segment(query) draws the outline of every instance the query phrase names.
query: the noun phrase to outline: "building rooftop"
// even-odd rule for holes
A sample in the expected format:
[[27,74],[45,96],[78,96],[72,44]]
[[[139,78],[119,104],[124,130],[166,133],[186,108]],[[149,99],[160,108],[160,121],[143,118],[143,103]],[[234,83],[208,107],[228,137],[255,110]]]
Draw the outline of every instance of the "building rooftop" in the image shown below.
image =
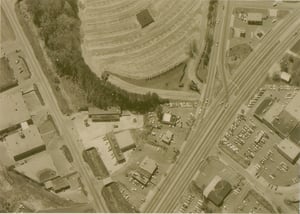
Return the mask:
[[120,108],[116,107],[112,107],[107,109],[107,110],[100,109],[96,107],[89,107],[88,110],[88,114],[91,115],[108,115],[121,114],[121,112]]
[[272,104],[273,103],[273,99],[270,97],[266,97],[258,106],[255,111],[255,115],[259,116],[260,118],[263,115]]
[[107,133],[106,136],[110,144],[110,145],[115,157],[116,157],[117,162],[120,163],[125,161],[125,157],[122,151],[121,150],[121,149],[113,132],[109,132],[111,133]]
[[248,21],[262,21],[263,15],[260,13],[248,13]]
[[273,120],[272,124],[275,129],[280,133],[281,137],[287,137],[295,127],[296,127],[297,123],[296,119],[289,113],[285,109],[279,114],[277,118]]
[[22,95],[19,91],[19,93],[9,95],[5,94],[1,94],[0,99],[0,113],[1,117],[0,124],[0,131],[20,123],[26,121],[30,119],[30,115],[22,96]]
[[281,113],[284,108],[285,107],[281,104],[277,102],[275,102],[274,104],[273,102],[273,106],[272,104],[268,111],[266,111],[266,112],[263,117],[264,117],[264,118],[267,122],[272,123],[273,120]]
[[288,113],[289,113],[295,118],[296,118],[297,121],[300,122],[300,92],[298,92],[296,96],[289,102],[285,109]]
[[226,181],[221,179],[221,177],[217,176],[215,176],[204,190],[203,195],[204,193],[204,196],[214,203],[216,206],[220,206],[223,202],[226,197],[230,192],[232,189],[231,185],[230,183]]
[[173,116],[169,113],[164,113],[162,119],[163,122],[171,122],[171,117]]
[[120,133],[115,133],[115,137],[119,146],[122,151],[128,149],[126,148],[134,147],[135,145],[134,139],[133,139],[131,134],[129,130],[125,130],[127,131],[118,132]]
[[152,159],[150,159],[147,155],[140,164],[139,167],[139,168],[146,172],[148,175],[145,177],[151,177],[153,173],[154,173],[158,166],[157,166],[156,162]]
[[70,188],[70,185],[68,181],[65,177],[59,177],[57,178],[56,178],[52,180],[51,181],[51,182],[53,186],[54,187],[52,187],[55,192],[57,193],[63,190]]
[[283,140],[277,145],[278,149],[286,155],[292,160],[294,160],[299,156],[300,152],[300,148],[295,144],[288,139],[285,139]]
[[171,139],[172,140],[174,134],[170,131],[168,129],[165,134],[163,136],[162,141],[166,143],[170,143]]
[[137,19],[141,26],[143,28],[147,26],[153,22],[154,22],[154,20],[151,15],[148,9],[145,9],[143,10],[136,15]]
[[[36,126],[31,124],[28,128],[6,136],[4,143],[10,155],[16,159],[14,160],[22,159],[33,154],[35,154],[35,149],[38,148],[42,148],[38,151],[43,150],[45,150],[45,143],[44,143]],[[27,156],[26,152],[28,152]]]
[[289,139],[290,137],[290,140],[300,146],[300,123],[298,123],[298,125],[294,128],[290,134]]
[[54,165],[50,155],[45,151],[43,151],[28,158],[25,163],[21,165],[21,164],[16,165],[15,170],[36,181],[36,182],[43,183],[56,177],[57,177],[57,170]]

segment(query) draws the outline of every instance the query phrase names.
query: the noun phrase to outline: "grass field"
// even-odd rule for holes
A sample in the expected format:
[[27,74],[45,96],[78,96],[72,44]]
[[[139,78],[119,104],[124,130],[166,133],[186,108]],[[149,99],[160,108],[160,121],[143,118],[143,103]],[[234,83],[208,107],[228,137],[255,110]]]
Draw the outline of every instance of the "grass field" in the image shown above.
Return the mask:
[[[189,90],[189,83],[190,81],[187,74],[185,73],[186,63],[182,63],[177,66],[163,74],[153,78],[149,80],[136,80],[124,77],[119,77],[122,79],[130,83],[140,86],[144,87],[160,89],[171,90],[176,90],[185,91]],[[183,84],[183,87],[179,87],[180,84]]]
[[15,35],[11,27],[7,17],[2,8],[1,9],[1,43],[3,43],[7,41],[12,41],[16,39]]
[[16,80],[14,74],[14,73],[12,69],[9,65],[8,59],[7,59],[3,57],[0,60],[0,88],[3,88],[8,87],[13,84],[14,84]]
[[291,48],[291,51],[300,55],[300,40],[298,40],[296,44]]
[[102,194],[110,211],[116,213],[116,212],[121,213],[131,213],[136,212],[129,203],[125,199],[122,195],[116,182],[114,182],[106,186],[102,189]]
[[228,63],[230,71],[230,72],[238,66],[252,51],[253,50],[248,44],[244,43],[245,44],[239,44],[230,48],[228,54],[228,59],[229,57]]

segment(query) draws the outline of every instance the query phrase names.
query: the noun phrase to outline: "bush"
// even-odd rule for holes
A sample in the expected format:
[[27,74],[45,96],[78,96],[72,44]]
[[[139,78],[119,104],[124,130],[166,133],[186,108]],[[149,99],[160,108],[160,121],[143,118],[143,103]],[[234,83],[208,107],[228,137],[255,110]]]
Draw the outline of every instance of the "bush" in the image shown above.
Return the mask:
[[142,113],[147,111],[154,110],[157,105],[166,101],[159,98],[157,94],[151,93],[144,95],[129,93],[117,87],[106,81],[106,78],[102,79],[92,72],[85,62],[81,54],[80,39],[80,21],[78,17],[78,4],[77,0],[25,0],[29,11],[32,14],[35,25],[38,27],[40,36],[45,42],[47,48],[47,52],[52,62],[55,64],[57,73],[61,76],[68,76],[84,90],[87,96],[88,101],[100,108],[106,108],[112,106],[119,106],[123,109],[133,110]]

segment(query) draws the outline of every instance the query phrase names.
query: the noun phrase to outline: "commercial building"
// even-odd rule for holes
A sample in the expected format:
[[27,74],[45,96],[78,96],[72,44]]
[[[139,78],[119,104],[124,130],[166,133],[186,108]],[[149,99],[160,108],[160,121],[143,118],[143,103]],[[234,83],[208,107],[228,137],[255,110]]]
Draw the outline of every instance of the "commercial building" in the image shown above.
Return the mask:
[[14,94],[1,94],[0,97],[0,113],[1,117],[0,122],[0,133],[2,134],[7,129],[14,126],[19,125],[18,127],[20,127],[20,123],[27,121],[30,119],[30,115],[26,105],[22,96],[21,92]]
[[105,122],[114,121],[118,121],[120,120],[121,112],[120,108],[115,107],[107,109],[108,110],[104,110],[94,107],[89,107],[88,110],[88,114],[91,119],[95,122]]
[[247,20],[249,25],[262,25],[263,23],[263,17],[261,13],[248,13],[248,15]]
[[117,142],[119,146],[121,151],[124,152],[125,152],[132,149],[136,147],[135,141],[134,140],[131,134],[130,130],[126,130],[126,131],[119,132],[114,134]]
[[107,138],[110,144],[110,146],[117,161],[117,163],[122,163],[126,161],[125,157],[117,141],[116,137],[113,132],[111,132],[106,134],[106,138]]
[[262,122],[279,135],[282,139],[287,138],[296,126],[300,119],[299,110],[300,106],[299,101],[300,96],[298,95],[294,97],[291,101],[286,107],[282,104],[269,97],[265,98],[260,104],[255,111],[254,116]]
[[299,147],[288,139],[284,139],[284,140],[280,142],[277,146],[277,148],[278,152],[284,156],[287,160],[294,164],[295,163],[296,163],[299,157],[300,153],[300,147]]
[[43,151],[46,149],[45,143],[44,143],[36,126],[34,125],[27,126],[23,125],[23,127],[28,127],[25,129],[21,130],[9,135],[4,138],[4,143],[10,156],[16,161],[18,161]]
[[222,204],[224,200],[232,190],[232,187],[230,183],[224,180],[219,176],[218,175],[214,177],[204,190],[203,193],[203,194],[206,198],[212,202],[217,206],[223,205]]
[[140,164],[137,170],[133,173],[132,177],[145,186],[150,182],[152,177],[158,168],[158,166],[156,162],[152,159],[150,159],[147,155]]
[[163,135],[162,140],[164,143],[169,144],[170,144],[172,140],[174,135],[171,131],[167,130],[165,134]]

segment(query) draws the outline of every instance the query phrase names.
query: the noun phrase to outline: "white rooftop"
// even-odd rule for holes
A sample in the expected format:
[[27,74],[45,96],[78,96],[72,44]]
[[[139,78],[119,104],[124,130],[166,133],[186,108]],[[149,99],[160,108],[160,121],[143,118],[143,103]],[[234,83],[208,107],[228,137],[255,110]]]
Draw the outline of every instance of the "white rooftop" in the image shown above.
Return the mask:
[[171,120],[172,115],[169,113],[164,113],[163,116],[162,121],[165,122],[170,122]]
[[284,140],[280,142],[277,146],[277,147],[291,159],[293,160],[298,156],[300,152],[300,148],[295,144],[289,140],[288,139],[284,139]]
[[264,115],[264,119],[270,123],[283,111],[284,107],[283,105],[277,102],[275,102],[270,108]]
[[203,195],[207,198],[210,192],[215,189],[215,187],[218,183],[218,182],[222,180],[222,178],[220,176],[216,175],[210,182],[204,190],[203,193]]
[[261,13],[248,13],[248,17],[247,17],[249,22],[249,20],[252,21],[262,21],[262,17],[263,17]]
[[148,157],[147,155],[140,164],[139,167],[144,170],[151,174],[154,174],[152,173],[156,170],[157,166],[156,162]]
[[1,117],[0,122],[0,130],[2,130],[30,119],[30,115],[22,96],[21,92],[14,94],[2,94],[0,97],[0,113]]
[[120,133],[115,133],[115,137],[118,143],[120,148],[122,149],[124,148],[135,144],[134,139],[133,139],[131,134],[129,130],[125,130],[127,131],[118,132]]

